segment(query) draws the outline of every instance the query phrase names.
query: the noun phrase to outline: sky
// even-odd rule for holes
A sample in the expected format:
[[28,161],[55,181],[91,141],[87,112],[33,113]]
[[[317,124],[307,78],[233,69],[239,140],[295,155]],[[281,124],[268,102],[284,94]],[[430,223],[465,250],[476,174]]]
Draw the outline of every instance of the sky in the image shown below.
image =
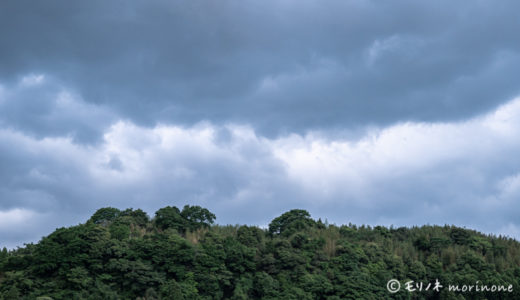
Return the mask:
[[84,223],[99,207],[142,208],[152,217],[157,209],[167,206],[201,205],[216,214],[218,224],[246,224],[264,226],[284,212],[296,208],[308,210],[312,216],[332,223],[407,226],[430,224],[463,226],[491,234],[520,238],[520,26],[519,1],[458,1],[284,0],[74,1],[57,0],[45,1],[8,0],[0,2],[0,247],[12,248],[37,241],[57,228]]

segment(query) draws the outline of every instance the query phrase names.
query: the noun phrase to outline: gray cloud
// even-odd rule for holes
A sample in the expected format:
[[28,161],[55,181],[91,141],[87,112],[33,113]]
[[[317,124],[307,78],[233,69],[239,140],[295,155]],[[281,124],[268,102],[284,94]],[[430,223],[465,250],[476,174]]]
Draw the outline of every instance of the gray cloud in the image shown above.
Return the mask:
[[518,5],[515,1],[466,3],[401,1],[390,3],[371,1],[303,1],[222,1],[218,3],[187,1],[62,1],[44,2],[3,1],[0,5],[0,239],[0,244],[12,247],[48,234],[55,228],[85,221],[95,210],[103,206],[143,208],[150,213],[166,205],[200,204],[217,214],[219,223],[267,224],[271,218],[290,208],[306,208],[315,216],[339,223],[412,225],[453,223],[490,232],[520,236],[518,202],[520,165],[518,136],[520,113],[518,101],[520,60]]
[[[0,222],[0,240],[11,247],[25,241],[34,241],[57,227],[84,221],[98,208],[106,206],[143,208],[151,214],[159,208],[168,205],[182,206],[187,203],[203,205],[215,213],[220,224],[242,223],[264,225],[282,212],[292,208],[307,208],[313,215],[340,224],[346,223],[395,225],[454,224],[519,238],[518,199],[520,192],[520,160],[516,158],[520,147],[516,134],[520,128],[520,100],[516,99],[486,115],[463,122],[439,123],[403,123],[372,132],[355,140],[331,138],[320,133],[294,134],[274,139],[259,136],[252,127],[233,125],[220,126],[209,123],[200,123],[191,127],[160,125],[151,128],[139,126],[129,121],[118,121],[103,131],[103,140],[95,144],[76,143],[72,138],[55,137],[39,139],[11,129],[0,131],[0,163],[5,167],[0,172],[0,212],[8,222]],[[13,234],[9,228],[20,228],[19,224],[31,225],[29,232]]]
[[104,129],[117,119],[113,112],[107,108],[85,102],[77,95],[66,89],[52,79],[40,74],[31,74],[24,77],[14,84],[4,86],[0,85],[0,126],[19,130],[38,138],[68,136],[79,142],[91,143],[100,140]]
[[90,1],[81,3],[66,1],[27,4],[22,1],[3,1],[0,15],[0,33],[3,38],[0,54],[0,76],[4,81],[13,80],[31,72],[45,73],[59,79],[89,102],[107,105],[123,116],[141,124],[154,125],[157,121],[174,123],[194,124],[203,119],[218,123],[233,122],[251,124],[266,135],[322,129],[363,126],[369,124],[386,125],[405,120],[431,121],[464,119],[482,113],[515,96],[519,91],[519,44],[516,34],[520,22],[515,14],[519,6],[515,1],[470,3],[401,1],[389,4],[372,1],[333,1],[325,4],[310,0],[294,2],[227,1],[216,3],[187,1],[121,2]]

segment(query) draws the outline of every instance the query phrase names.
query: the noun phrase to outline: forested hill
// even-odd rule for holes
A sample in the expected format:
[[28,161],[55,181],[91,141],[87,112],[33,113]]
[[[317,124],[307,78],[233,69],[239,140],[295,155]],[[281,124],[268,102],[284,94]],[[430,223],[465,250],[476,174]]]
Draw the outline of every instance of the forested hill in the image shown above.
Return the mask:
[[[291,210],[274,219],[266,230],[253,226],[228,226],[214,225],[215,215],[200,206],[186,206],[181,210],[175,207],[161,208],[151,220],[143,210],[105,208],[99,209],[86,223],[56,230],[36,244],[30,244],[12,251],[3,250],[0,254],[0,299],[330,299],[520,299],[520,244],[513,239],[484,235],[475,231],[451,226],[428,226],[408,228],[395,228],[325,224],[320,220],[313,220],[305,210]],[[512,291],[449,291],[447,285],[476,285],[512,285]],[[403,288],[409,280],[425,283],[422,291],[409,292]],[[387,282],[394,278],[400,280],[401,290],[395,293],[387,291]],[[445,287],[439,290],[425,290],[427,283],[434,283],[436,279]]]

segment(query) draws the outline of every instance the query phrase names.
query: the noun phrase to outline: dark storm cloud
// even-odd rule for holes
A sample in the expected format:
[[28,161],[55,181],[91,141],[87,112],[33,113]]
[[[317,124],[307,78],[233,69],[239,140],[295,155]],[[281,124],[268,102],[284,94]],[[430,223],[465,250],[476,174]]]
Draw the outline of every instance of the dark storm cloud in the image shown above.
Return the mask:
[[66,136],[73,138],[77,142],[86,143],[100,141],[104,129],[114,121],[115,116],[109,109],[85,102],[78,96],[65,89],[51,78],[47,78],[43,75],[30,74],[21,78],[18,82],[2,86],[0,81],[0,126],[15,129],[38,138]]
[[53,1],[43,2],[3,1],[0,10],[0,75],[3,81],[14,81],[28,73],[50,74],[89,102],[108,105],[121,115],[141,124],[154,125],[157,121],[190,124],[203,120],[252,124],[263,133],[271,134],[372,124],[383,125],[404,120],[434,121],[464,119],[497,106],[520,92],[520,45],[517,36],[520,20],[516,15],[520,5],[515,1],[441,2],[402,1],[389,3],[373,1],[328,1],[307,1],[109,1]]
[[84,222],[97,208],[105,206],[144,208],[149,214],[166,205],[199,204],[217,214],[219,223],[263,224],[290,208],[306,208],[315,216],[339,223],[413,225],[450,223],[520,237],[518,201],[520,194],[520,162],[519,158],[520,100],[514,100],[520,93],[520,19],[516,16],[520,5],[513,1],[437,2],[401,1],[387,2],[367,1],[55,1],[1,1],[0,10],[0,245],[14,246],[37,239],[58,227]]

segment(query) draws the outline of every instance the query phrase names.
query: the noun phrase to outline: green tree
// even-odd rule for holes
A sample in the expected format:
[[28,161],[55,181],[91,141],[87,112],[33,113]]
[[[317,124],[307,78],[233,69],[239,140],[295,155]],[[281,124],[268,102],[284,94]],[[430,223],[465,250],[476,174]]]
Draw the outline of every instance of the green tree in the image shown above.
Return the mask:
[[4,299],[7,300],[19,300],[20,298],[20,293],[16,285],[12,285],[6,294],[5,293]]
[[269,232],[272,234],[279,234],[284,236],[288,236],[296,232],[304,229],[310,227],[315,224],[315,221],[310,218],[310,215],[307,211],[299,209],[293,209],[272,220],[272,221],[269,225]]
[[181,286],[173,279],[172,279],[163,284],[160,289],[162,297],[162,299],[167,300],[185,300],[182,290]]
[[120,216],[121,212],[119,209],[111,207],[107,207],[99,209],[92,215],[92,216],[89,221],[95,224],[99,224],[105,226],[106,226]]
[[[186,206],[181,213],[176,207],[160,208],[152,222],[142,210],[127,209],[122,211],[110,208],[101,209],[85,224],[57,229],[37,243],[11,250],[3,249],[0,253],[0,299],[37,299],[42,296],[57,299],[314,299],[338,300],[344,299],[520,299],[520,242],[509,238],[482,234],[475,231],[449,226],[427,226],[395,229],[381,226],[329,225],[313,221],[305,210],[291,210],[272,220],[268,231],[252,226],[211,225],[215,218],[207,209],[195,206]],[[463,293],[433,292],[388,294],[385,283],[391,278],[420,281],[439,279],[442,283],[459,284],[474,284],[478,279],[482,284],[513,285],[513,293]]]
[[148,223],[150,219],[147,213],[140,209],[134,210],[130,208],[125,210],[120,213],[121,216],[127,216],[131,218],[132,219],[132,223],[140,226],[144,226]]
[[158,210],[155,214],[155,218],[154,221],[156,226],[160,229],[164,230],[170,228],[174,229],[180,232],[184,232],[186,227],[186,223],[185,219],[181,216],[180,211],[177,207],[173,206],[174,207],[168,206]]
[[185,205],[181,213],[180,213],[182,217],[186,220],[187,227],[191,232],[200,228],[206,228],[213,224],[216,216],[207,209],[199,206],[193,206]]

